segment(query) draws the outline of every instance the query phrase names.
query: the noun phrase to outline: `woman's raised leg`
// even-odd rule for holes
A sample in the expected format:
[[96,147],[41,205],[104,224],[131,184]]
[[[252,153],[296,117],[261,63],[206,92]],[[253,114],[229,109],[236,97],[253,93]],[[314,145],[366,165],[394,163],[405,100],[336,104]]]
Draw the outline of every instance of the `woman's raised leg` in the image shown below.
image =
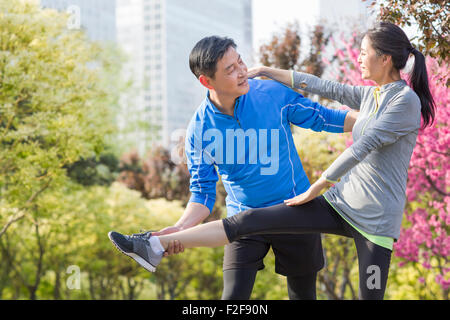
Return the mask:
[[201,247],[215,247],[222,246],[229,243],[229,242],[224,229],[222,220],[218,220],[199,225],[182,231],[170,234],[159,236],[158,237],[164,249],[167,249],[168,245],[170,241],[177,240],[182,244],[184,248]]
[[332,207],[328,204],[324,198],[320,196],[307,203],[293,207],[282,204],[276,205],[269,207],[248,210],[228,218],[203,224],[183,231],[161,236],[159,236],[160,241],[165,250],[170,242],[176,240],[180,241],[184,248],[201,247],[215,247],[227,244],[243,236],[254,234],[311,233],[329,233],[348,236],[342,225],[342,220]]

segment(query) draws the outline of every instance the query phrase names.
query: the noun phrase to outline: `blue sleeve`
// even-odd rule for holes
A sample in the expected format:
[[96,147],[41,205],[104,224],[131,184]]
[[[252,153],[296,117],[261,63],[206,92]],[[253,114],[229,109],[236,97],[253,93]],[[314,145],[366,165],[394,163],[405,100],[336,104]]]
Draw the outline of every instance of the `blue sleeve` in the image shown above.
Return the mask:
[[344,132],[344,124],[346,115],[350,111],[346,110],[331,109],[323,106],[316,102],[314,102],[298,93],[292,90],[286,89],[292,91],[292,93],[288,95],[289,99],[289,104],[287,112],[287,117],[288,121],[300,127],[314,130],[315,131],[324,131],[338,133]]
[[323,106],[316,102],[314,102],[284,85],[279,83],[273,84],[276,90],[271,95],[284,100],[281,107],[287,109],[287,120],[291,123],[300,127],[317,131],[325,131],[337,133],[341,133],[344,132],[344,123],[348,110],[341,110],[328,108]]
[[191,196],[189,202],[199,203],[207,207],[212,212],[215,203],[216,195],[216,184],[218,180],[218,176],[211,157],[205,153],[203,147],[201,139],[197,138],[202,136],[195,133],[195,129],[190,129],[186,135],[185,144],[185,151],[187,159],[187,164],[190,175],[190,186]]

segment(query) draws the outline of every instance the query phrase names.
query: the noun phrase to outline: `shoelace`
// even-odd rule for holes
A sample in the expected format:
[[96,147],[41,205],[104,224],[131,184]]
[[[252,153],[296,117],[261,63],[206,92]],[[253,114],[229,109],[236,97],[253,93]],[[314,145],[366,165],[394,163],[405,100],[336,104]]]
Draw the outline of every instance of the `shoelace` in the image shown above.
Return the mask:
[[149,239],[151,235],[151,231],[146,231],[140,230],[141,233],[132,234],[129,238],[142,240],[147,240]]

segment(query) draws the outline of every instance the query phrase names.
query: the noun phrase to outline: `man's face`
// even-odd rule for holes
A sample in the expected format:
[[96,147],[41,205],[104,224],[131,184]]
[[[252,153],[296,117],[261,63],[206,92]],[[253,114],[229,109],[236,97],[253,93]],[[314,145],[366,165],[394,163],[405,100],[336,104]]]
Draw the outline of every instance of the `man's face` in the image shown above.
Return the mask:
[[217,62],[216,71],[214,79],[208,78],[210,86],[220,95],[224,95],[238,97],[247,93],[249,88],[247,73],[247,67],[236,50],[232,47],[230,47],[221,59]]

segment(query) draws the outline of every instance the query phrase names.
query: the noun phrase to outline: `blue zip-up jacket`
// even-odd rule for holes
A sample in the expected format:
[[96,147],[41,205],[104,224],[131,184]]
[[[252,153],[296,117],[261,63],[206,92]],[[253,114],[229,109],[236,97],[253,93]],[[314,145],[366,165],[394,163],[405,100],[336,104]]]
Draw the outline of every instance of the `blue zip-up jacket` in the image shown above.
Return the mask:
[[348,111],[329,109],[304,97],[295,91],[275,81],[249,79],[249,92],[235,100],[234,116],[227,115],[219,111],[209,98],[209,94],[197,109],[188,126],[185,142],[185,149],[188,168],[191,176],[190,183],[191,201],[205,205],[212,212],[216,196],[216,183],[220,175],[226,191],[227,216],[231,216],[244,210],[269,206],[281,203],[285,200],[305,192],[311,186],[294,144],[290,124],[316,131],[343,132],[345,118]]

